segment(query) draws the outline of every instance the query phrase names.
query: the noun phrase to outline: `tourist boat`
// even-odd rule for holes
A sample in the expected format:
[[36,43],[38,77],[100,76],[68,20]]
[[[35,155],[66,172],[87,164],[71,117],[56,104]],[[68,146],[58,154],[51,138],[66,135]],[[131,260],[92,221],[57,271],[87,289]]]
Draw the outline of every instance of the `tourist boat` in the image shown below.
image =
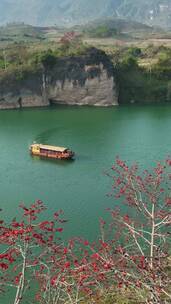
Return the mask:
[[60,159],[72,159],[74,155],[74,152],[73,152],[69,149],[68,148],[55,146],[39,144],[35,143],[33,143],[30,147],[30,151],[32,155],[40,156],[49,158]]

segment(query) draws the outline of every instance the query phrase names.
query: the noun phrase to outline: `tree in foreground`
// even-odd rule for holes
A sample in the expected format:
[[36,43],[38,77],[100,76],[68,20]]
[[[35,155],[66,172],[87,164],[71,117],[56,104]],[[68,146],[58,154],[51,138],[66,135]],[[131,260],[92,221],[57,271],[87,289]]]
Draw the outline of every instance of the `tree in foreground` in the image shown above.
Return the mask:
[[53,216],[52,220],[40,221],[39,218],[40,214],[46,209],[42,202],[38,200],[28,208],[23,205],[19,205],[23,212],[21,220],[17,222],[15,218],[8,225],[3,221],[0,222],[0,242],[1,246],[0,263],[1,278],[0,287],[0,291],[4,292],[11,287],[15,290],[15,295],[14,300],[10,299],[11,303],[18,304],[24,301],[24,297],[26,292],[30,287],[35,277],[36,270],[47,262],[51,254],[51,249],[54,245],[57,248],[61,246],[59,235],[63,230],[61,226],[65,220],[59,217],[63,211],[56,212]]
[[[124,266],[123,272],[119,271],[119,275],[121,279],[120,286],[132,288],[135,292],[141,289],[143,292],[141,300],[146,299],[146,303],[169,303],[171,300],[171,291],[170,287],[171,279],[169,276],[169,267],[171,252],[170,248],[171,242],[171,177],[170,168],[171,162],[168,158],[164,164],[158,163],[156,167],[152,171],[145,170],[140,177],[137,165],[129,167],[123,161],[118,158],[112,169],[113,174],[109,175],[113,178],[113,190],[112,194],[116,199],[120,201],[120,206],[115,208],[115,210],[110,210],[112,217],[111,231],[116,231],[116,235],[113,239],[115,245],[115,252],[119,252],[122,257],[122,262]],[[122,214],[123,204],[127,209],[127,214]],[[120,246],[116,246],[117,242]]]
[[140,175],[137,165],[129,167],[118,157],[109,175],[112,179],[113,185],[111,194],[119,205],[113,209],[108,209],[111,215],[111,220],[109,224],[100,218],[100,236],[98,241],[91,243],[87,240],[76,238],[64,243],[60,240],[59,235],[63,230],[61,226],[66,220],[61,218],[62,211],[56,212],[51,221],[39,221],[38,216],[45,208],[42,202],[38,201],[29,208],[22,206],[23,212],[23,219],[19,222],[13,221],[8,225],[1,221],[0,241],[4,249],[0,256],[1,282],[1,290],[5,292],[6,287],[16,288],[15,299],[10,302],[16,304],[25,303],[25,293],[32,281],[38,283],[38,289],[35,296],[37,303],[46,304],[55,304],[100,303],[100,299],[108,293],[105,303],[117,303],[116,295],[125,295],[128,299],[128,303],[166,304],[171,302],[170,249],[171,217],[171,177],[170,168],[171,162],[168,158],[164,164],[158,163],[156,167],[150,172],[146,170]]

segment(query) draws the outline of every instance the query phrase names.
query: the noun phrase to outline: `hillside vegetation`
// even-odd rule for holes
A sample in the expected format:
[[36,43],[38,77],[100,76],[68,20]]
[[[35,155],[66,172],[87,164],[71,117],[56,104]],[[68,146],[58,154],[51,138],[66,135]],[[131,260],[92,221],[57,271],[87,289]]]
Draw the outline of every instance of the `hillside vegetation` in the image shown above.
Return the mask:
[[154,35],[155,33],[162,34],[165,32],[161,30],[156,30],[156,29],[150,26],[134,21],[127,20],[116,18],[106,18],[104,19],[99,19],[92,22],[90,22],[85,25],[77,27],[79,31],[80,31],[84,34],[90,37],[99,38],[106,38],[111,37],[116,38],[120,38],[124,40],[128,40],[135,38],[141,38],[146,35],[146,38],[151,35]]
[[126,103],[146,103],[155,102],[153,103],[162,102],[171,102],[171,48],[166,47],[162,46],[156,46],[150,45],[146,48],[132,47],[122,48],[113,50],[110,56],[112,57],[115,68],[116,77],[118,85],[119,99],[119,104]]
[[[103,23],[95,22],[85,27],[76,27],[75,32],[71,31],[66,33],[64,29],[54,28],[43,28],[24,25],[10,25],[0,28],[0,81],[4,79],[6,84],[10,78],[12,82],[14,80],[22,81],[29,73],[34,74],[41,70],[43,66],[48,66],[51,68],[55,65],[57,60],[63,57],[78,57],[85,54],[90,47],[97,47],[106,53],[112,61],[114,66],[114,75],[118,90],[119,103],[170,102],[171,98],[171,46],[154,45],[150,41],[144,45],[142,37],[148,35],[149,38],[156,34],[151,27],[145,26],[135,22],[127,23],[120,20],[117,24],[109,19]],[[87,36],[91,38],[88,42]],[[116,43],[121,40],[123,43]],[[138,33],[143,35],[138,37]],[[160,32],[161,36],[165,34]]]
[[38,27],[34,27],[30,25],[25,25],[24,23],[22,24],[8,24],[8,25],[4,27],[2,25],[0,28],[0,42],[8,43],[13,42],[29,42],[40,41],[44,39],[45,39],[44,34],[42,29]]

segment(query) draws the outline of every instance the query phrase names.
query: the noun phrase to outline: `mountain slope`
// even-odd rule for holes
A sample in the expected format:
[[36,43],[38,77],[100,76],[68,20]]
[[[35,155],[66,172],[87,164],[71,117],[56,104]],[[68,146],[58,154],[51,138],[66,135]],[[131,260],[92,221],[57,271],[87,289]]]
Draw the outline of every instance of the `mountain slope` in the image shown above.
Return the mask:
[[68,25],[87,22],[98,18],[115,16],[121,18],[126,18],[153,25],[158,25],[166,27],[171,27],[171,0],[85,0],[33,0],[0,0],[0,23],[2,24],[8,22],[23,22],[38,25],[52,25],[56,24],[61,25]]

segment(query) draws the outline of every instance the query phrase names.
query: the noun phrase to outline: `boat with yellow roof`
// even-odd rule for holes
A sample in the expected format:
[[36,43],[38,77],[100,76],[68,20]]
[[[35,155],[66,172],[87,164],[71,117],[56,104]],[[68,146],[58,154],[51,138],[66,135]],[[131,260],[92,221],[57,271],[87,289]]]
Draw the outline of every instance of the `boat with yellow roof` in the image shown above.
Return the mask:
[[30,147],[30,151],[32,155],[40,156],[48,158],[59,159],[72,159],[74,155],[74,152],[73,152],[69,149],[65,147],[61,147],[48,145],[33,143]]

